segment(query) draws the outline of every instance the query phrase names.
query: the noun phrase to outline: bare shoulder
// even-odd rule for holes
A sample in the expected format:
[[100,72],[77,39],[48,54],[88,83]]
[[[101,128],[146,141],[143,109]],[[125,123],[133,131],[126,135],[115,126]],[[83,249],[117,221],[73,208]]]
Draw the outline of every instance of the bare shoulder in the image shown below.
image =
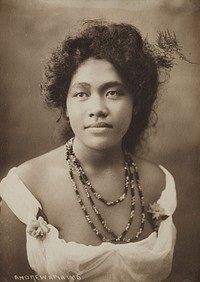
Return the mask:
[[138,167],[140,182],[145,195],[149,203],[157,201],[159,199],[162,192],[165,188],[166,184],[165,174],[158,164],[139,158],[135,158],[135,161]]
[[65,161],[65,157],[64,146],[62,146],[55,149],[40,156],[30,160],[24,163],[17,167],[16,172],[19,177],[28,189],[35,195],[37,195],[38,190],[42,185],[44,188],[45,184],[46,184],[50,183],[52,179],[64,166]]
[[71,181],[68,172],[68,167],[66,162],[65,153],[65,146],[61,146],[47,153],[29,161],[21,165],[17,168],[16,172],[20,179],[26,187],[41,205],[43,211],[47,217],[49,222],[56,226],[58,226],[57,222],[63,209],[66,205],[65,212],[68,213],[72,207],[72,200],[73,189],[71,189]]

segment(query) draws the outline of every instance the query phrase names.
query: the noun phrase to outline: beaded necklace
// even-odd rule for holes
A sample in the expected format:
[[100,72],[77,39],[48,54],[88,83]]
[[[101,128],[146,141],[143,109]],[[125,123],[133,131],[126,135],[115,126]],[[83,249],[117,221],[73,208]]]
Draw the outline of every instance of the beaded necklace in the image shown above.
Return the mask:
[[[74,137],[66,143],[66,160],[69,168],[69,172],[73,187],[76,194],[77,199],[85,215],[87,221],[96,235],[104,242],[125,242],[127,243],[133,241],[139,237],[143,231],[145,220],[144,198],[139,182],[139,178],[138,171],[136,166],[133,162],[129,153],[124,153],[125,162],[124,166],[125,174],[125,186],[124,193],[117,200],[113,201],[107,201],[99,194],[95,190],[92,186],[87,177],[84,171],[75,155],[73,151],[73,143]],[[131,191],[131,209],[129,219],[127,224],[123,232],[119,236],[112,230],[107,225],[101,214],[95,205],[90,193],[98,200],[99,200],[108,206],[112,206],[117,204],[123,201],[127,194],[129,186]],[[81,198],[77,185],[74,178],[73,166],[78,176],[82,184],[87,197],[93,209],[105,231],[113,237],[113,239],[108,238],[101,234],[92,221]],[[130,228],[134,217],[135,211],[135,194],[134,175],[135,175],[138,192],[140,198],[141,210],[141,222],[140,227],[135,236],[129,239],[126,239],[125,236]],[[72,168],[71,162],[73,164]]]
[[125,186],[123,194],[116,200],[114,201],[108,201],[103,198],[92,186],[87,177],[79,161],[76,157],[73,151],[72,144],[69,143],[67,146],[67,150],[69,154],[72,158],[72,163],[73,163],[79,177],[81,181],[84,186],[88,186],[93,196],[99,200],[103,203],[108,206],[113,206],[121,202],[126,198],[129,186],[129,185],[128,165],[126,161],[124,165],[125,175]]

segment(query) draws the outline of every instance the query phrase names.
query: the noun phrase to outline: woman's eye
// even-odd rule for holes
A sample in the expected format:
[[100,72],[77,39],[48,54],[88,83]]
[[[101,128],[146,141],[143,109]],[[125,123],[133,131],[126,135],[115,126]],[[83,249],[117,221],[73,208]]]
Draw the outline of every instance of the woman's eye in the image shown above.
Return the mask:
[[119,91],[113,90],[109,91],[106,93],[106,96],[111,97],[116,97],[121,95],[123,94]]
[[84,98],[88,96],[88,94],[84,92],[79,92],[75,94],[75,97],[82,98]]

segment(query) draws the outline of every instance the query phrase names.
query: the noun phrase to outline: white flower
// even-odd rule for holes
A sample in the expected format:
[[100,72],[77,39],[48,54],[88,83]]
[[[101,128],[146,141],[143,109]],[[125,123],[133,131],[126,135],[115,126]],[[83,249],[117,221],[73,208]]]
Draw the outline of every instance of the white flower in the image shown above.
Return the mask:
[[35,238],[41,237],[40,238],[44,239],[46,235],[50,230],[46,221],[45,221],[40,215],[38,219],[34,219],[30,221],[30,222],[27,226],[26,230],[28,234],[29,234]]
[[152,214],[152,219],[158,220],[163,218],[161,217],[166,215],[165,212],[164,208],[163,208],[156,202],[152,203],[154,204],[149,204],[150,207],[148,211],[147,212]]

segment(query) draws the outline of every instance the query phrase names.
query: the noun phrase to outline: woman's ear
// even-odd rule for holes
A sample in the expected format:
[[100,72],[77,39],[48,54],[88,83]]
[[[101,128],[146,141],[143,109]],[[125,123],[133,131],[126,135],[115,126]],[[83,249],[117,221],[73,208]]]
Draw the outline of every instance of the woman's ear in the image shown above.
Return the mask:
[[66,108],[63,116],[63,117],[68,124],[70,124],[69,115],[67,110]]
[[62,119],[69,121],[69,119],[67,109],[60,108],[59,111],[59,116],[56,122],[58,122]]

